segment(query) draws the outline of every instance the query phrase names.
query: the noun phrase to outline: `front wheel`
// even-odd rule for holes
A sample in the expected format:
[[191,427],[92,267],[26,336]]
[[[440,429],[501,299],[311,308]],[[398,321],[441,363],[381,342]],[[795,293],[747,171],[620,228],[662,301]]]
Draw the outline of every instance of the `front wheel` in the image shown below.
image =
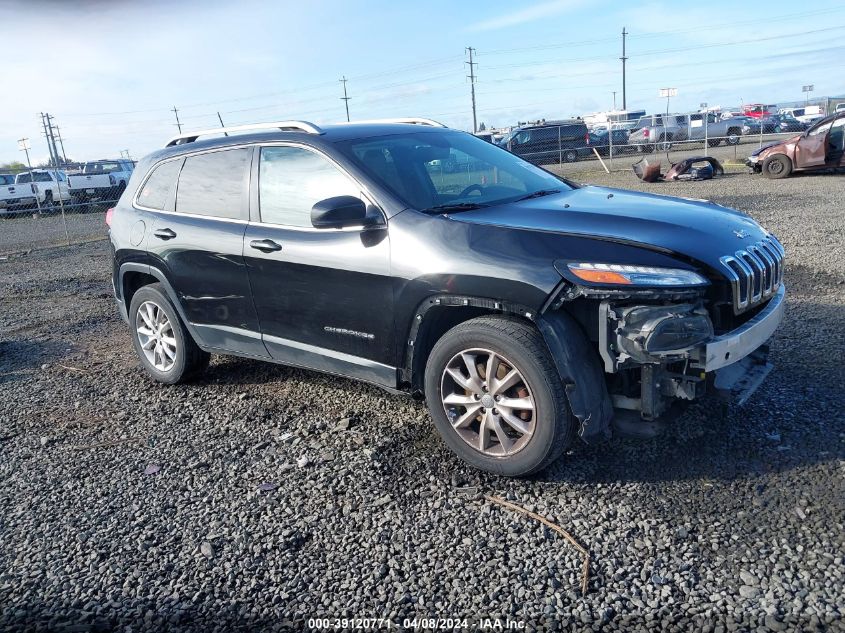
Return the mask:
[[574,417],[570,413],[562,383],[541,335],[529,323],[501,317],[479,317],[462,323],[448,331],[435,345],[428,359],[425,372],[425,391],[428,407],[438,431],[452,451],[472,466],[493,473],[508,476],[524,476],[541,470],[553,462],[571,443],[575,429]]
[[207,367],[211,355],[199,348],[182,322],[161,285],[157,283],[141,287],[132,298],[129,310],[133,345],[146,372],[156,381],[168,384],[173,384],[187,380]]
[[789,176],[792,170],[792,162],[786,155],[780,154],[776,154],[765,159],[762,165],[762,172],[767,178],[774,179],[781,179]]
[[708,146],[710,147],[714,147],[718,146],[721,142],[721,140],[719,139],[711,139],[709,140],[708,141]]

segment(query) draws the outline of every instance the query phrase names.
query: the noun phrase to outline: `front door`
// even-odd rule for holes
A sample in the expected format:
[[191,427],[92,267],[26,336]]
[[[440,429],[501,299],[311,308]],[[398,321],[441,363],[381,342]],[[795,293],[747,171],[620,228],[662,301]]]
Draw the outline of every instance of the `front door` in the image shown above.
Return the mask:
[[[139,193],[138,203],[148,208],[155,217],[147,245],[156,267],[161,268],[177,295],[178,300],[200,343],[209,348],[266,358],[268,354],[262,342],[243,258],[243,238],[248,216],[248,180],[253,148],[234,148],[188,155],[183,164],[181,159],[159,165]],[[153,184],[160,170],[179,184],[159,204]]]
[[[393,346],[393,314],[388,233],[381,212],[357,183],[328,158],[312,149],[293,145],[263,146],[253,168],[252,219],[245,232],[243,250],[264,342],[272,357],[282,362],[354,377],[389,386],[396,386],[396,374],[391,353]],[[371,213],[382,221],[381,228],[315,229],[311,223],[311,209],[317,201],[341,195],[351,195],[364,199]]]
[[825,164],[827,147],[828,135],[831,128],[831,122],[829,121],[811,128],[805,135],[801,137],[796,145],[795,151],[794,164],[796,169],[804,169],[823,166]]

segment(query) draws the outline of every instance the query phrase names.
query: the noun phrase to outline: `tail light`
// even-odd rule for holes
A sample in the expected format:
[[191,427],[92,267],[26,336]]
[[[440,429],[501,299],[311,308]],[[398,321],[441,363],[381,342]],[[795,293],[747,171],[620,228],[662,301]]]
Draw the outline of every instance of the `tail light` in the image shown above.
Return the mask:
[[114,176],[110,174],[109,177],[109,181],[111,186],[115,186],[117,184]]
[[648,130],[647,128],[643,130],[643,134],[644,138],[649,138],[650,134],[649,128]]
[[112,223],[113,216],[115,209],[116,208],[109,208],[106,213],[105,220],[106,224],[110,227]]
[[590,141],[589,132],[588,132],[586,133],[585,134],[585,139],[586,145],[590,145]]

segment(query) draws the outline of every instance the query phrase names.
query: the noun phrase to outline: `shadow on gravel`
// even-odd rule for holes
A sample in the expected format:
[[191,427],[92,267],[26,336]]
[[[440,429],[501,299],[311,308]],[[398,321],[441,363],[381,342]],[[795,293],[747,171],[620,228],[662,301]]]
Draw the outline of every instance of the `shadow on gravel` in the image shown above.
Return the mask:
[[39,369],[42,364],[62,357],[67,354],[67,344],[56,341],[35,341],[27,339],[0,341],[0,384],[14,382],[26,378],[26,376]]

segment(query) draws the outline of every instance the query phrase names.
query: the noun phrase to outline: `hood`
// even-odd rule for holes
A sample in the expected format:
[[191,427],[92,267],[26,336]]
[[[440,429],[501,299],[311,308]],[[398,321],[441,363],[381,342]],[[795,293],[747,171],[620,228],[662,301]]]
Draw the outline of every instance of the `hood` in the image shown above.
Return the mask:
[[774,141],[770,143],[764,145],[758,148],[751,153],[750,156],[757,156],[766,150],[770,149],[770,148],[788,143],[794,143],[800,140],[801,135],[800,134],[790,138]]
[[637,245],[647,249],[667,252],[704,263],[715,269],[720,269],[719,258],[762,239],[769,233],[744,213],[702,200],[663,196],[595,186],[584,186],[544,197],[458,213],[450,217],[457,221],[560,233],[608,240]]

